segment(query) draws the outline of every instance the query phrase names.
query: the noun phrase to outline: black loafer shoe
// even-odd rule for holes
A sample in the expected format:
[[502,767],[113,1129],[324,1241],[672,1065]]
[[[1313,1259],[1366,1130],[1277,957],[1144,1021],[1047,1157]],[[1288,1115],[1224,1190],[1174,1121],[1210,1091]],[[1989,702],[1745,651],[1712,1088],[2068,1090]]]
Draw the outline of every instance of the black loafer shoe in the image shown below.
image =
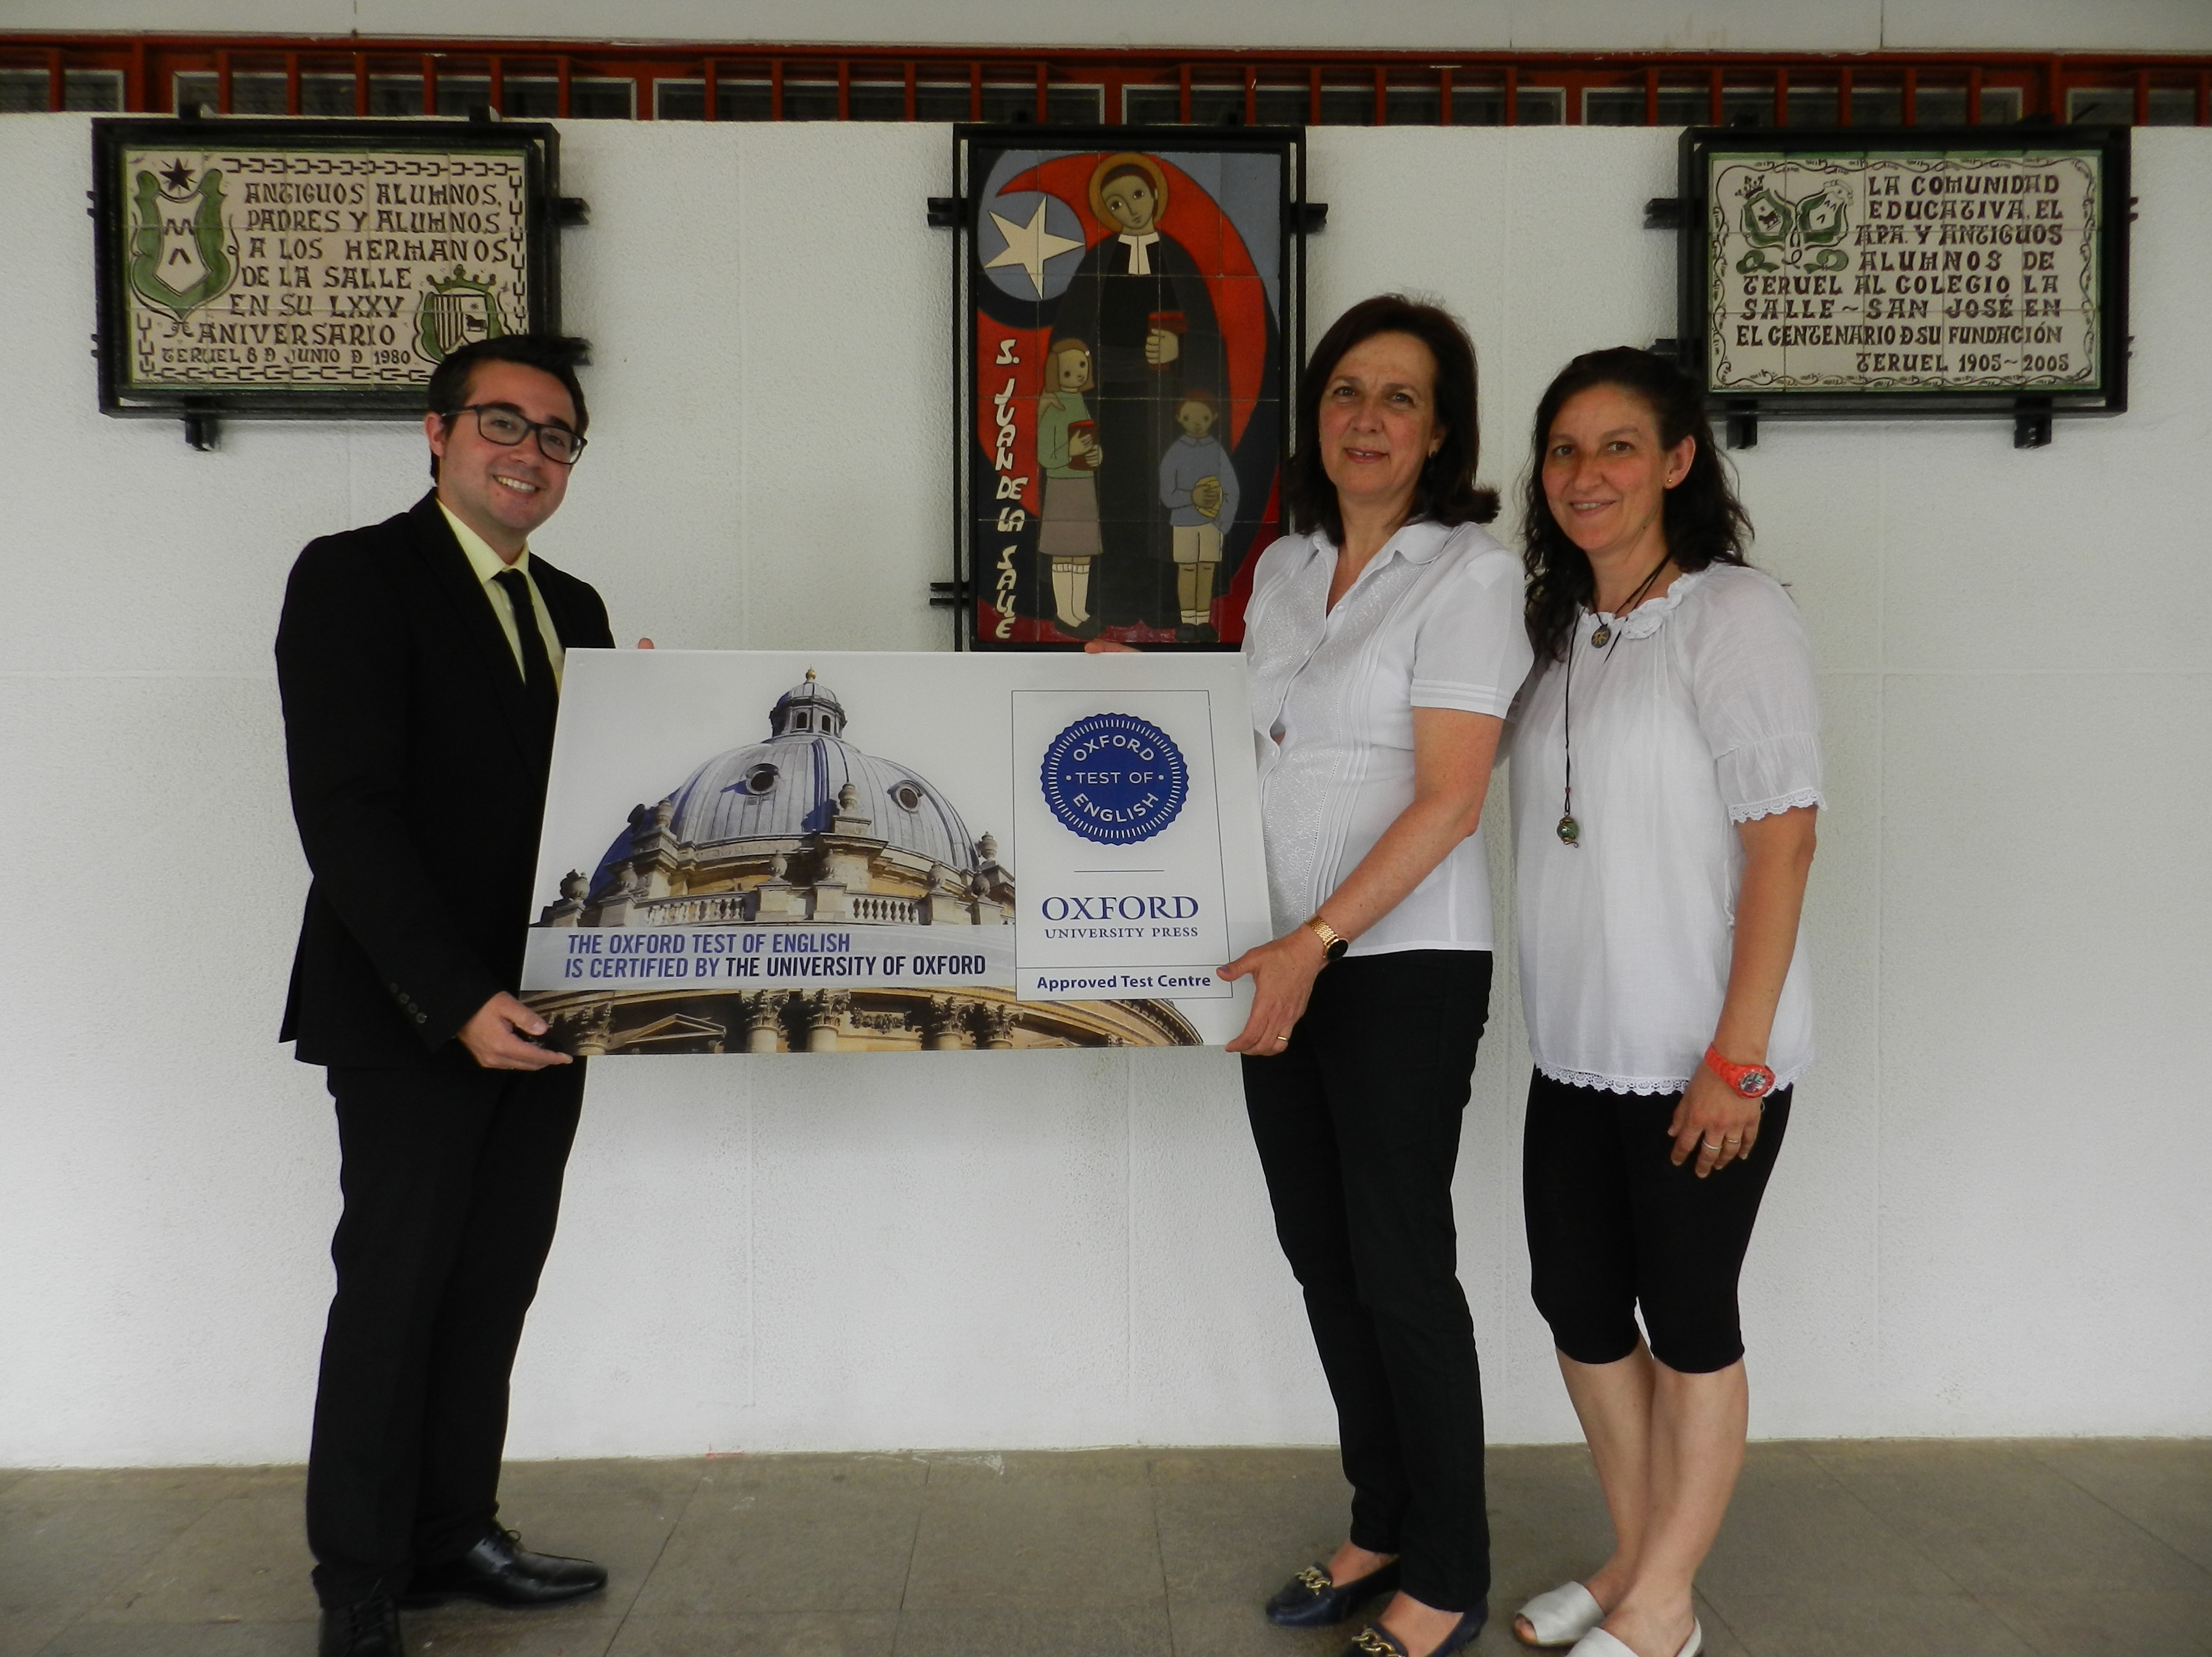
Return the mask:
[[1360,1605],[1378,1595],[1395,1591],[1399,1580],[1399,1563],[1395,1560],[1367,1575],[1342,1585],[1334,1584],[1324,1564],[1306,1568],[1267,1601],[1265,1608],[1267,1619],[1278,1626],[1304,1628],[1328,1626],[1347,1620]]
[[587,1561],[521,1550],[516,1532],[501,1530],[485,1538],[458,1559],[417,1569],[401,1603],[411,1607],[434,1605],[454,1595],[469,1598],[504,1608],[525,1608],[562,1603],[600,1591],[607,1585],[606,1569]]
[[[1370,1624],[1361,1631],[1346,1649],[1343,1657],[1411,1657],[1407,1647],[1395,1636],[1378,1624]],[[1486,1602],[1463,1614],[1456,1625],[1424,1657],[1450,1657],[1473,1643],[1487,1622]]]
[[350,1605],[325,1608],[321,1612],[318,1657],[406,1657],[395,1603],[388,1594],[378,1593]]

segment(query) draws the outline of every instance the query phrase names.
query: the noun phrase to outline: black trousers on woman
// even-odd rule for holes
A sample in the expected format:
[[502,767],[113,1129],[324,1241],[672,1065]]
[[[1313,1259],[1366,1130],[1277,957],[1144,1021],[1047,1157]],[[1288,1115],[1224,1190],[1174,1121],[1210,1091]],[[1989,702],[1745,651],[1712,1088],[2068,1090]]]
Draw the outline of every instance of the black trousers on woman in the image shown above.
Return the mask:
[[1487,1008],[1492,957],[1486,952],[1420,950],[1338,960],[1320,973],[1309,1008],[1280,1056],[1243,1060],[1247,1106],[1283,1249],[1303,1289],[1317,1348],[1338,1411],[1343,1470],[1354,1491],[1349,1539],[1363,1549],[1401,1556],[1401,1589],[1432,1608],[1465,1611],[1485,1603],[1490,1583],[1480,1383],[1472,1321],[1459,1280],[1451,1187],[1464,1107]]
[[1737,1284],[1769,1177],[1787,1133],[1793,1088],[1778,1089],[1765,1100],[1753,1154],[1698,1179],[1694,1155],[1676,1165],[1668,1127],[1682,1094],[1626,1095],[1562,1082],[1532,1074],[1524,1135],[1523,1194],[1534,1300],[1552,1329],[1557,1349],[1579,1364],[1600,1366],[1619,1362],[1636,1351],[1639,1309],[1654,1358],[1680,1374],[1706,1374],[1725,1369],[1744,1355]]

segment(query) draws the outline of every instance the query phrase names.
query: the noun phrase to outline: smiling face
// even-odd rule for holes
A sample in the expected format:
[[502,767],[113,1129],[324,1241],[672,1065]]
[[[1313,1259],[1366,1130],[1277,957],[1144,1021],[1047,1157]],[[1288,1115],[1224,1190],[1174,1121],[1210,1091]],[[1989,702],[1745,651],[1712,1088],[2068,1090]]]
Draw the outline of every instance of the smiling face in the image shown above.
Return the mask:
[[[491,443],[482,436],[476,415],[461,414],[450,420],[432,413],[424,424],[433,453],[439,457],[438,498],[509,562],[520,552],[531,533],[553,515],[563,499],[569,468],[546,460],[532,435],[510,448]],[[504,405],[533,422],[574,427],[575,410],[568,392],[553,375],[519,363],[495,360],[483,363],[471,375],[464,405]]]
[[1091,359],[1088,351],[1079,347],[1060,350],[1054,358],[1057,388],[1063,391],[1079,392],[1091,384]]
[[1695,437],[1686,436],[1671,449],[1662,446],[1654,411],[1640,398],[1617,386],[1600,385],[1578,393],[1562,405],[1548,434],[1542,469],[1542,486],[1554,521],[1596,566],[1631,554],[1648,564],[1664,551],[1662,517],[1666,491],[1686,477],[1695,450]]
[[1339,360],[1322,393],[1319,424],[1322,466],[1342,503],[1409,503],[1422,467],[1442,443],[1444,433],[1435,420],[1435,360],[1427,345],[1413,335],[1395,332],[1373,334],[1353,346]]
[[1150,230],[1158,208],[1158,199],[1150,181],[1140,174],[1132,173],[1115,177],[1100,188],[1100,198],[1118,223],[1129,234],[1141,234]]

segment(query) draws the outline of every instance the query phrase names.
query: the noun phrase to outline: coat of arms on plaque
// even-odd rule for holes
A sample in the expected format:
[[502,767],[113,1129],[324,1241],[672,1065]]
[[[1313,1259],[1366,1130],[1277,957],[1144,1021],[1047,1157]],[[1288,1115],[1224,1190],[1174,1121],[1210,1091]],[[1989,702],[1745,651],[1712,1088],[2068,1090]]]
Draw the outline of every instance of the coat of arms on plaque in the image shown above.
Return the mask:
[[182,325],[193,312],[217,297],[231,284],[238,251],[235,233],[225,220],[224,171],[213,168],[197,172],[180,158],[158,172],[150,167],[139,167],[131,181],[128,279],[133,294]]

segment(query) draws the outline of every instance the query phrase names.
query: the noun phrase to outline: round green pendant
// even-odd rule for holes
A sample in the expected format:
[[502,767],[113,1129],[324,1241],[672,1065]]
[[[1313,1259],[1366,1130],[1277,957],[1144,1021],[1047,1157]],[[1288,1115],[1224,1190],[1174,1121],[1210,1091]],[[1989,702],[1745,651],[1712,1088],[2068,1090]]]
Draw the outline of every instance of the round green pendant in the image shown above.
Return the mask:
[[1565,844],[1571,847],[1577,845],[1579,838],[1579,825],[1571,815],[1568,813],[1559,819],[1556,831],[1559,838]]

